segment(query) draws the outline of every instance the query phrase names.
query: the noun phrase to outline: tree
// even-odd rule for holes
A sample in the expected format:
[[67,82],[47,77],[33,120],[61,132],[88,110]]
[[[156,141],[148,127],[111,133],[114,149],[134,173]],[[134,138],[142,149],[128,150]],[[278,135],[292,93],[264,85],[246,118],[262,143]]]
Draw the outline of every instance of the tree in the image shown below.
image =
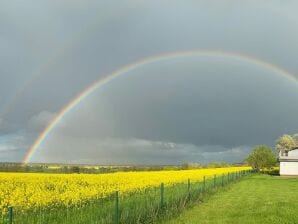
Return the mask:
[[298,134],[295,134],[292,136],[296,142],[296,146],[298,146]]
[[277,159],[272,150],[269,146],[265,145],[257,145],[252,151],[246,159],[247,163],[255,170],[259,171],[264,168],[271,168],[276,164],[277,160]]
[[298,135],[296,134],[292,136],[286,134],[278,138],[277,142],[276,140],[276,145],[275,147],[278,152],[281,152],[282,155],[298,147]]
[[80,173],[80,167],[78,166],[72,166],[70,167],[71,173]]

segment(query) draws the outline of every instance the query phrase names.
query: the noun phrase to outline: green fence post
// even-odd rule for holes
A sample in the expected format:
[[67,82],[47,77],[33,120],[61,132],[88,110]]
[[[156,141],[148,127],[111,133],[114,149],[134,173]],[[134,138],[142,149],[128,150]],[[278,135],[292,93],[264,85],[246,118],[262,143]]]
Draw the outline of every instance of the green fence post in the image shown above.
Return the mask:
[[115,193],[115,222],[113,223],[118,224],[119,224],[119,194],[117,190]]
[[205,192],[206,188],[206,179],[204,175],[203,180],[203,192]]
[[160,207],[163,208],[164,206],[164,183],[161,183],[160,188],[160,195],[161,193],[160,198]]
[[8,208],[8,220],[9,222],[7,223],[12,224],[13,222],[13,207],[11,206],[9,207]]
[[214,176],[214,189],[216,186],[216,173]]
[[228,171],[228,180],[227,180],[229,184],[230,180],[230,173]]
[[188,177],[188,195],[190,198],[190,189],[191,185],[190,180]]
[[224,174],[222,174],[222,188],[224,185]]

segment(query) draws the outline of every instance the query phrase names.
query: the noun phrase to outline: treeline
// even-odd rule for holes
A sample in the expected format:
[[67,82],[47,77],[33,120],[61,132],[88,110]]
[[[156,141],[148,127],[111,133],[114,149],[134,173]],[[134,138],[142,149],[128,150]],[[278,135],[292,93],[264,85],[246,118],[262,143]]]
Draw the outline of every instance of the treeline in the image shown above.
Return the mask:
[[224,162],[213,162],[208,164],[202,165],[204,164],[192,164],[186,163],[179,165],[159,165],[149,166],[143,165],[121,166],[111,166],[89,165],[76,165],[54,164],[33,164],[11,163],[0,163],[0,172],[16,172],[39,173],[64,173],[68,174],[73,173],[99,174],[106,173],[120,172],[139,171],[146,171],[179,170],[195,169],[210,168],[215,168],[235,166],[241,166],[245,164],[231,164]]

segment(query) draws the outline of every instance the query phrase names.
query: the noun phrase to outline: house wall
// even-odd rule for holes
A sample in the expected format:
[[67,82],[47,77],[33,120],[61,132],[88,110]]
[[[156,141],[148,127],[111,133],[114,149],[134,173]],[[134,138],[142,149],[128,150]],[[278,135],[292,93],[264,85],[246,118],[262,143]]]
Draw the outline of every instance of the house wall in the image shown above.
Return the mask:
[[280,162],[280,175],[298,175],[298,162]]

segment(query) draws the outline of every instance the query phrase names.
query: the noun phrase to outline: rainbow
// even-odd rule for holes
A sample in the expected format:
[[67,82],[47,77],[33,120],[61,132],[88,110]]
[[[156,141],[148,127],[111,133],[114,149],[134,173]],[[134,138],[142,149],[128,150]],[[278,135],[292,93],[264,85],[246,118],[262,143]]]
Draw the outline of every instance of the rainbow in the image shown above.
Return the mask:
[[298,78],[289,72],[273,64],[257,58],[248,55],[232,52],[223,51],[219,50],[192,50],[190,51],[184,51],[161,54],[144,58],[142,59],[126,65],[114,71],[107,75],[103,78],[98,80],[93,83],[79,94],[62,109],[57,115],[41,133],[35,141],[28,150],[25,156],[24,155],[23,163],[28,163],[33,155],[39,147],[45,140],[59,122],[77,105],[97,89],[102,86],[110,82],[119,76],[134,70],[142,66],[154,63],[177,58],[200,56],[201,57],[218,57],[231,59],[249,63],[260,66],[284,77],[290,80],[298,83]]

